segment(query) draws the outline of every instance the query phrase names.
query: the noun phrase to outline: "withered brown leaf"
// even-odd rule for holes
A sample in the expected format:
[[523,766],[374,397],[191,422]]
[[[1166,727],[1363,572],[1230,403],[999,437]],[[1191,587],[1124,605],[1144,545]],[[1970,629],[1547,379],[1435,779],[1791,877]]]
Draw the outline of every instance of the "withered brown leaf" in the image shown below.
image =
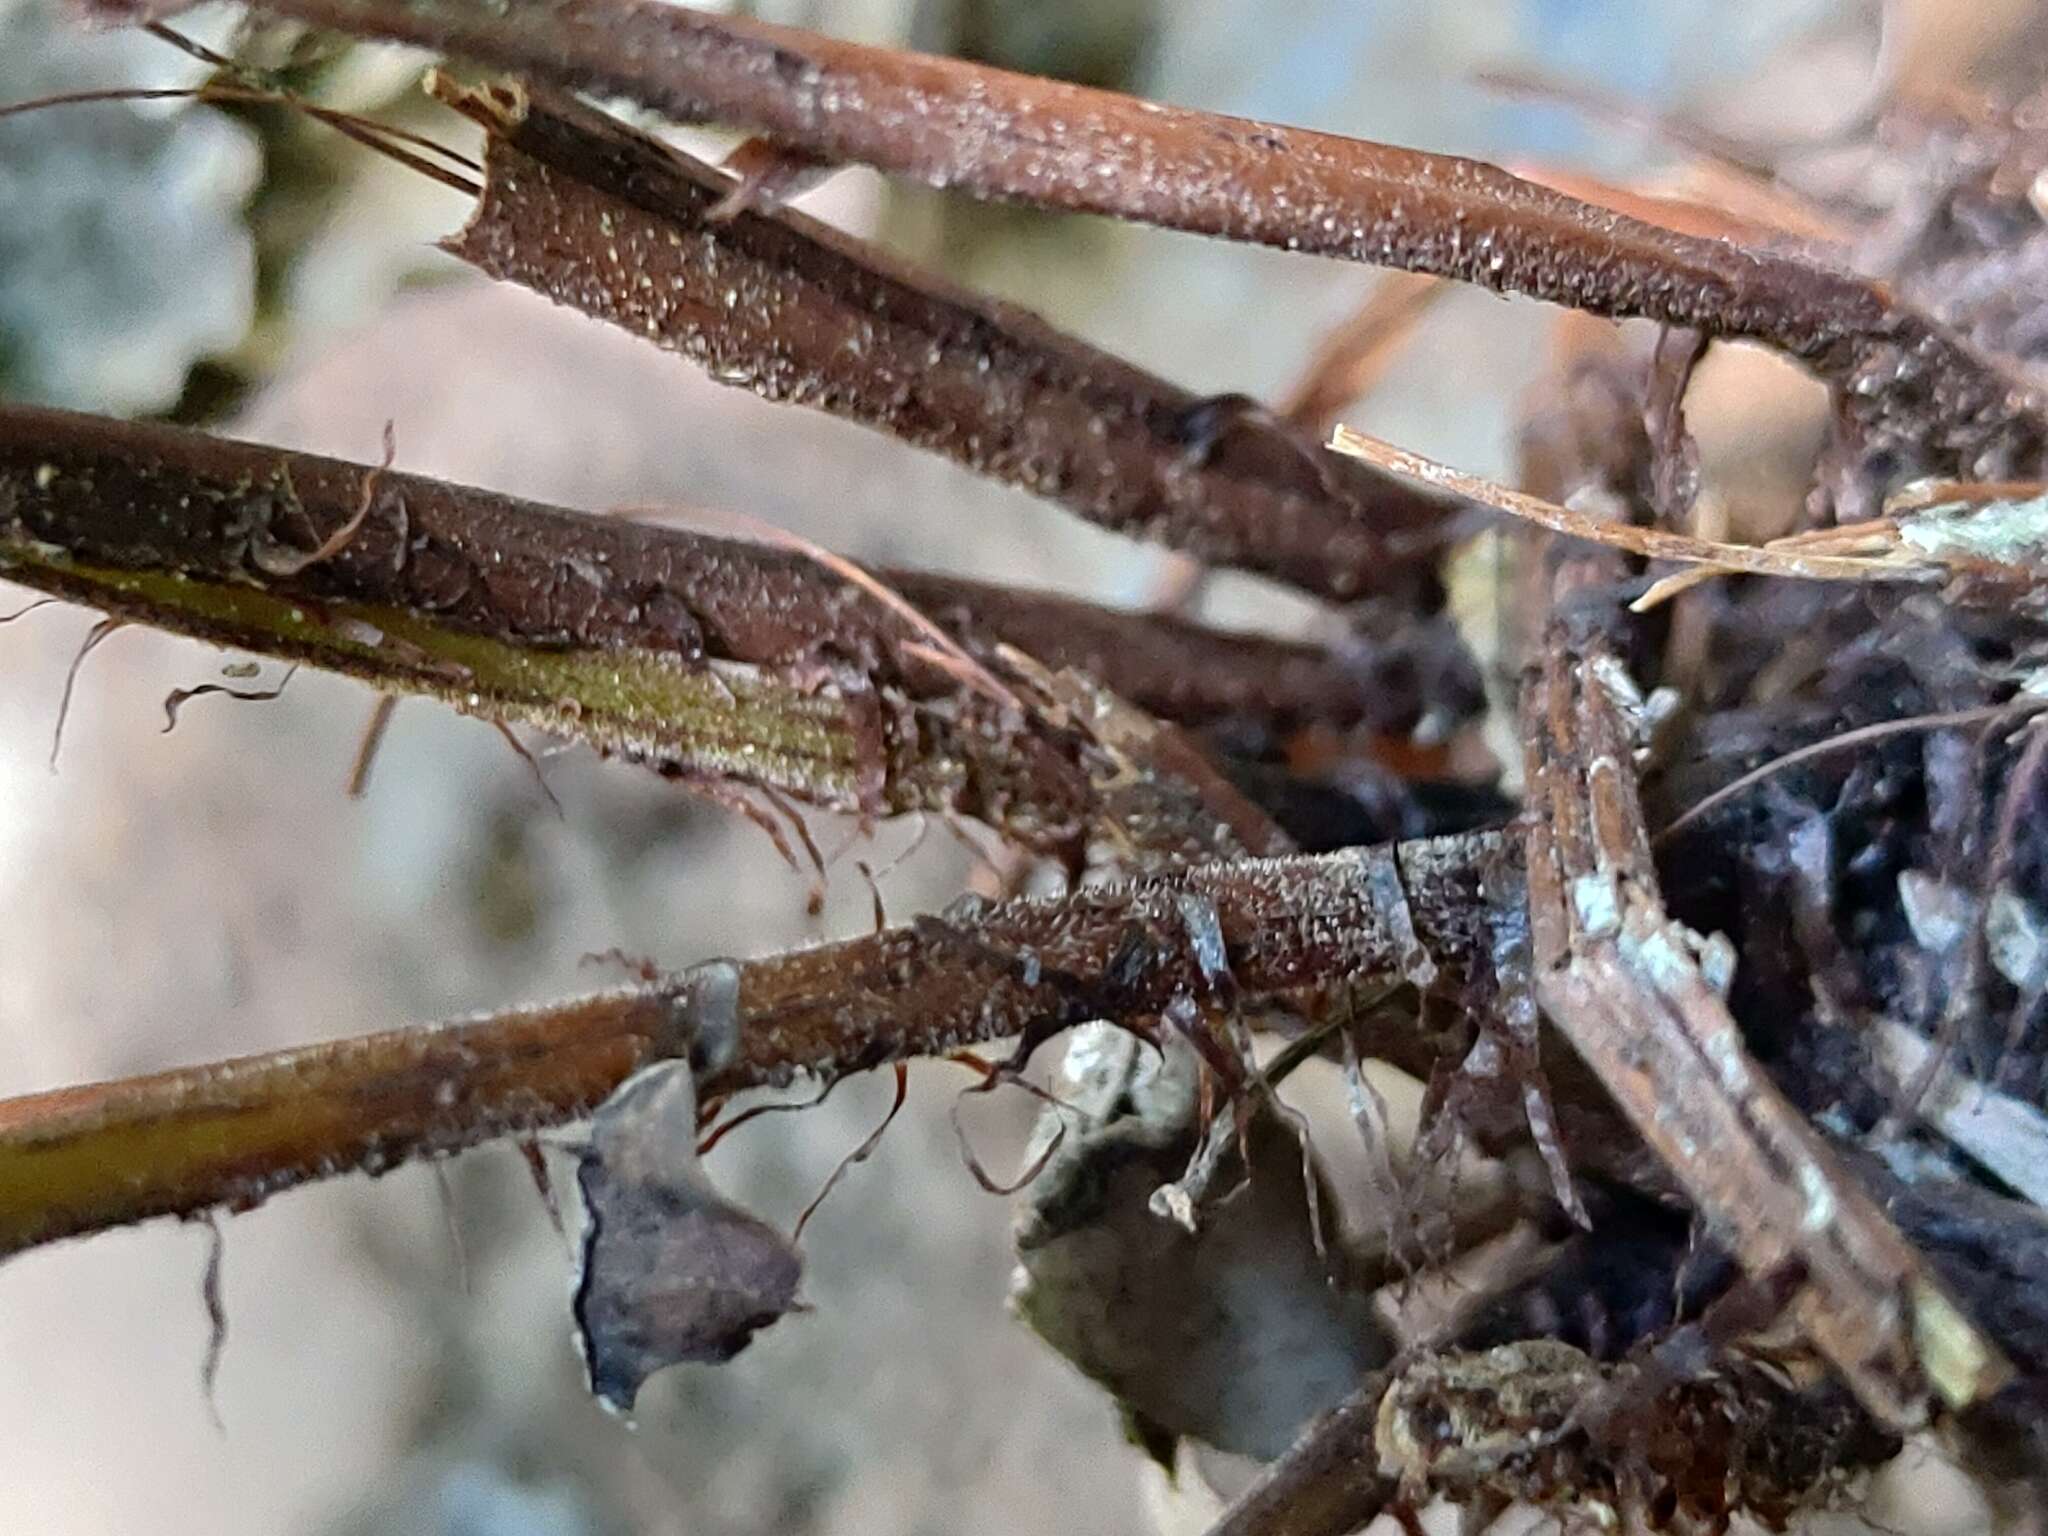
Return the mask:
[[798,1252],[777,1230],[725,1200],[703,1172],[695,1151],[697,1127],[694,1081],[688,1061],[674,1060],[650,1066],[632,1076],[597,1110],[578,1172],[586,1213],[573,1313],[594,1393],[614,1410],[630,1411],[647,1376],[681,1362],[725,1362],[746,1347],[754,1333],[795,1307],[802,1266]]

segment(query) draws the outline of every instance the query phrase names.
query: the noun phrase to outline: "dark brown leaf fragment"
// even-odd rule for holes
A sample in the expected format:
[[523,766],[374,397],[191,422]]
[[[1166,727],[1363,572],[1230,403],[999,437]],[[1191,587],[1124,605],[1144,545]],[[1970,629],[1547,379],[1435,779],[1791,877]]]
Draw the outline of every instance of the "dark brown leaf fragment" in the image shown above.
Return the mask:
[[724,1200],[703,1173],[696,1157],[695,1091],[690,1066],[678,1060],[656,1064],[632,1076],[597,1110],[577,1174],[587,1210],[573,1311],[594,1394],[616,1411],[630,1411],[647,1376],[675,1363],[723,1363],[745,1348],[754,1333],[794,1308],[803,1265],[796,1249],[773,1228]]

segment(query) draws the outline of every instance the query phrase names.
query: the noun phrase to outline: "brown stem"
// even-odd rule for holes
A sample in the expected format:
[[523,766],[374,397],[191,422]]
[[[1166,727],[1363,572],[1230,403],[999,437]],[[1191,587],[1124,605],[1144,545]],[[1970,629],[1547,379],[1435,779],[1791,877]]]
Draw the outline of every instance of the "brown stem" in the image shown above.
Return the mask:
[[[432,694],[462,709],[531,724],[676,773],[768,786],[832,807],[896,811],[938,806],[984,817],[1025,841],[1059,840],[1086,818],[1091,794],[1072,737],[1003,713],[917,650],[914,627],[803,553],[545,508],[463,487],[183,431],[21,407],[0,407],[0,575],[155,626],[356,675],[388,690]],[[1393,727],[1418,698],[1320,651],[1173,625],[1159,635],[1145,617],[927,576],[909,580],[911,598],[968,639],[1047,648],[1050,665],[1099,664],[1147,704],[1181,705],[1197,720],[1268,707],[1283,721],[1323,710]],[[293,568],[361,513],[362,525],[332,557]],[[1174,646],[1189,664],[1176,679],[1163,675],[1162,654]]]
[[1294,1445],[1245,1489],[1208,1530],[1208,1536],[1340,1536],[1368,1527],[1399,1491],[1392,1480],[1380,1475],[1375,1440],[1377,1420],[1390,1371],[1373,1372],[1348,1398],[1305,1428]]
[[1449,723],[1471,718],[1482,701],[1477,670],[1448,619],[1413,619],[1384,641],[1353,637],[1341,651],[1249,632],[1223,631],[1163,612],[1133,613],[1030,589],[997,586],[899,568],[879,572],[887,584],[964,642],[1012,645],[1056,669],[1071,669],[1095,678],[1124,700],[1154,716],[1191,729],[1235,720],[1278,737],[1309,725],[1407,735],[1428,715]]
[[794,211],[717,213],[734,188],[730,175],[564,98],[536,100],[504,88],[468,92],[437,76],[436,93],[488,128],[485,188],[470,224],[444,247],[476,267],[690,357],[719,381],[849,418],[1066,505],[1096,523],[1342,599],[1379,592],[1437,603],[1428,564],[1448,520],[1442,498],[1355,466],[1326,463],[1315,439],[1241,400],[1209,401],[1085,344],[1022,310],[971,294]]
[[1844,389],[1851,409],[1937,473],[1947,463],[1981,479],[2048,462],[2048,402],[2034,389],[1872,283],[1803,258],[1660,228],[1559,194],[1484,163],[1156,104],[958,61],[843,42],[816,34],[644,0],[530,0],[509,9],[495,0],[273,0],[268,9],[347,32],[424,44],[575,88],[627,96],[680,119],[732,122],[819,158],[865,163],[939,187],[1430,273],[1614,316],[1642,316],[1710,335],[1762,339],[1806,360]]
[[1282,418],[1325,441],[1345,410],[1378,387],[1412,338],[1428,310],[1450,290],[1443,282],[1426,275],[1396,272],[1381,277],[1358,309],[1327,335],[1276,409]]
[[[253,1205],[275,1190],[348,1171],[386,1169],[411,1156],[446,1152],[585,1115],[640,1064],[691,1048],[693,1003],[709,970],[736,984],[737,1055],[702,1083],[707,1095],[787,1082],[800,1071],[828,1076],[1022,1033],[1028,1041],[1089,1018],[1149,1019],[1177,995],[1203,996],[1207,975],[1186,927],[1185,900],[1213,903],[1232,972],[1247,999],[1315,999],[1366,978],[1399,975],[1403,949],[1360,852],[1217,864],[1047,900],[1010,902],[972,917],[930,918],[877,935],[748,962],[713,961],[668,985],[440,1026],[402,1030],[209,1066],[0,1102],[0,1253],[156,1216]],[[1414,925],[1452,989],[1485,961],[1479,872],[1501,852],[1496,834],[1402,845],[1397,851]],[[1429,1042],[1391,1025],[1366,1048],[1427,1070]]]
[[1959,1410],[1991,1396],[2010,1379],[2010,1365],[1949,1298],[1917,1252],[1750,1055],[1701,954],[1702,943],[1663,908],[1636,786],[1631,733],[1616,688],[1629,689],[1618,651],[1603,634],[1558,624],[1522,702],[1530,812],[1525,824],[1530,928],[1541,1004],[1640,1135],[1755,1278],[1796,1265],[1807,1283],[1792,1312],[1869,1411],[1888,1426],[1907,1430],[1925,1421],[1931,1397]]
[[1882,313],[1874,290],[1791,261],[1686,237],[1604,212],[1482,163],[1169,106],[954,60],[855,44],[804,31],[638,0],[531,0],[506,12],[484,0],[280,0],[267,8],[341,30],[423,44],[576,88],[627,96],[681,120],[740,124],[805,150],[980,195],[1149,222],[1239,240],[1405,267],[1608,312],[1642,313],[1679,325],[1771,331],[1803,355],[1820,354]]

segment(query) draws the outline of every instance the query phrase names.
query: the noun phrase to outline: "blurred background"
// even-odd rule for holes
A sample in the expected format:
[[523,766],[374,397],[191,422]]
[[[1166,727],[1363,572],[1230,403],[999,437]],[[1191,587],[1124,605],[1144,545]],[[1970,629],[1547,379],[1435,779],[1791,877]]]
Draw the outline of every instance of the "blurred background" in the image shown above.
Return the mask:
[[[568,1331],[569,1254],[509,1148],[294,1193],[225,1224],[226,1343],[215,1424],[202,1394],[204,1230],[164,1223],[21,1256],[0,1269],[0,1531],[596,1536],[616,1533],[1198,1530],[1214,1507],[1124,1445],[1107,1399],[1007,1316],[1010,1210],[966,1175],[943,1112],[960,1083],[929,1065],[877,1157],[848,1176],[807,1231],[807,1312],[768,1330],[735,1363],[659,1377],[630,1431],[588,1401]],[[363,799],[342,792],[372,700],[356,686],[304,673],[272,704],[201,700],[162,735],[164,694],[213,679],[232,657],[129,629],[86,661],[54,775],[48,765],[59,694],[90,615],[52,606],[0,634],[0,1094],[34,1090],[587,990],[621,977],[588,957],[614,948],[670,966],[862,931],[869,893],[849,869],[810,918],[804,884],[748,825],[645,774],[577,751],[541,754],[561,815],[491,729],[413,702],[398,709]],[[929,565],[1143,604],[1170,578],[1166,559],[861,430],[722,390],[685,363],[466,270],[431,247],[465,216],[463,198],[282,114],[172,105],[71,107],[0,122],[0,396],[175,419],[298,448],[369,460],[393,421],[400,467],[595,511],[630,502],[742,510],[870,562]],[[1881,60],[1878,5],[1839,0],[767,0],[750,12],[867,40],[911,44],[1223,111],[1626,181],[1659,169],[1655,142],[1482,88],[1480,71],[1530,69],[1743,133],[1819,134],[1876,78],[2010,86],[2044,24],[2024,0],[1893,3]],[[952,203],[848,171],[803,206],[1014,300],[1197,390],[1279,396],[1379,279],[1373,272],[1091,221]],[[1463,468],[1509,474],[1514,424],[1547,353],[1555,312],[1461,291],[1432,307],[1394,368],[1347,420]],[[215,7],[182,23],[215,46],[240,47],[322,101],[460,140],[464,127],[419,98],[420,55],[263,30]],[[193,84],[201,67],[146,36],[78,31],[51,0],[0,0],[0,103],[89,86]],[[884,1081],[852,1083],[815,1113],[760,1120],[725,1143],[711,1170],[743,1204],[785,1227],[887,1104]],[[938,832],[883,878],[892,918],[941,904],[972,878],[974,854]],[[1306,632],[1327,619],[1253,582],[1216,580],[1200,601],[1216,620]],[[987,1162],[1015,1161],[1031,1117],[1021,1097],[977,1102],[968,1122]],[[862,856],[884,866],[917,840],[895,824]]]

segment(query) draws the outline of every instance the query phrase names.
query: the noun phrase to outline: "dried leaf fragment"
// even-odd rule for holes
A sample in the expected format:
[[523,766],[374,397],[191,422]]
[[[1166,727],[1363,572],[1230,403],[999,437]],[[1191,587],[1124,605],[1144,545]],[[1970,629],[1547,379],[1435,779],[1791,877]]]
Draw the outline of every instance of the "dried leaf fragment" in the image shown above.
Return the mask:
[[[1152,1208],[1153,1191],[1182,1172],[1197,1144],[1197,1059],[1186,1042],[1174,1038],[1158,1053],[1114,1025],[1091,1025],[1077,1031],[1063,1067],[1060,1094],[1084,1118],[1032,1188],[1018,1219],[1012,1305],[1030,1327],[1156,1431],[1267,1459],[1283,1453],[1305,1421],[1331,1408],[1392,1352],[1357,1276],[1335,1272],[1313,1242],[1302,1155],[1294,1131],[1264,1111],[1249,1125],[1250,1166],[1194,1233]],[[1040,1127],[1041,1146],[1061,1123],[1050,1113]]]
[[1469,475],[1339,425],[1333,431],[1327,447],[1395,476],[1408,478],[1534,525],[1646,559],[1678,562],[1689,569],[1659,579],[1631,607],[1643,613],[1705,579],[1745,573],[1820,581],[1934,583],[1953,578],[1973,578],[1988,585],[1982,601],[2006,603],[2040,583],[2048,541],[2048,497],[2028,494],[2039,487],[2015,484],[2012,497],[1895,502],[1905,512],[1809,530],[1755,545],[1708,539],[1662,527],[1610,521]]
[[696,1109],[693,1076],[686,1060],[658,1063],[632,1076],[598,1109],[577,1175],[587,1207],[573,1312],[593,1391],[609,1408],[630,1411],[647,1376],[682,1362],[723,1363],[745,1348],[754,1333],[795,1307],[802,1266],[798,1252],[775,1229],[726,1201],[703,1173],[696,1157]]

